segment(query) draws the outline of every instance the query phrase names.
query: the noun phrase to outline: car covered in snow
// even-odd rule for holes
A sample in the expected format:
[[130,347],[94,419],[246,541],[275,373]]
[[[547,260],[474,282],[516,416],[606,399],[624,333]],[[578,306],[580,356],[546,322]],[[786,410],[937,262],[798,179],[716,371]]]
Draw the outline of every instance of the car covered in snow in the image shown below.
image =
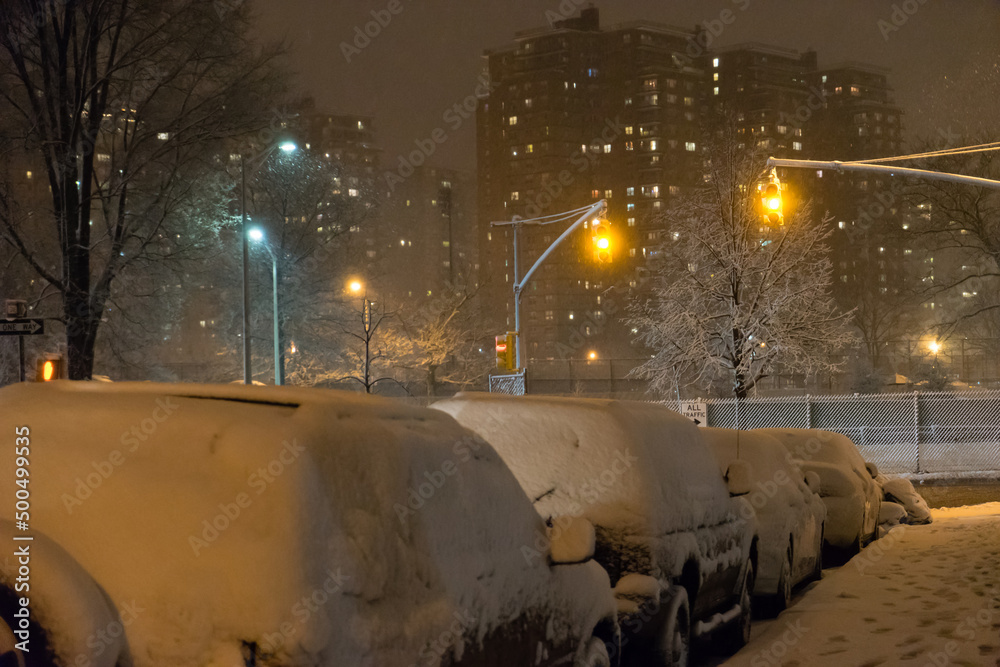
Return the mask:
[[756,518],[759,536],[757,577],[754,589],[755,596],[760,599],[757,609],[775,614],[785,609],[790,602],[793,586],[821,577],[823,534],[826,508],[818,494],[820,481],[814,473],[806,473],[789,457],[783,445],[771,436],[759,432],[717,428],[702,428],[701,433],[714,455],[722,473],[727,475],[735,461],[743,461],[749,464],[751,492],[746,497],[753,511],[746,514],[748,519]]
[[[19,460],[11,446],[3,452],[0,470],[28,470],[28,535],[35,535],[30,612],[64,665],[78,665],[79,648],[109,642],[101,656],[127,655],[135,665],[390,666],[609,665],[617,636],[616,605],[606,571],[591,558],[594,540],[583,525],[555,532],[545,525],[494,448],[443,413],[354,393],[294,388],[57,382],[15,385],[0,390],[0,428],[19,437]],[[0,478],[0,497],[15,498],[15,475]],[[12,569],[4,566],[0,587],[11,599]],[[0,506],[0,521],[17,521],[13,502]],[[18,620],[8,606],[3,620],[16,629]]]
[[743,500],[732,496],[750,489],[728,489],[711,454],[693,423],[663,406],[627,401],[465,393],[432,404],[489,441],[505,460],[542,517],[557,525],[568,518],[587,520],[596,530],[596,559],[608,571],[618,599],[623,655],[632,664],[687,664],[692,637],[705,636],[733,649],[748,641],[757,549],[753,524],[742,516]]
[[901,522],[913,525],[929,524],[933,520],[930,508],[925,500],[916,490],[911,481],[905,478],[890,478],[880,474],[877,479],[882,489],[884,501],[898,504],[904,508],[905,514]]
[[839,433],[816,429],[766,428],[756,430],[772,436],[783,444],[792,459],[806,472],[815,472],[820,480],[820,494],[827,509],[824,537],[825,544],[841,553],[854,554],[877,537],[882,491],[875,479],[878,473],[875,465],[865,461],[854,443],[847,437]]

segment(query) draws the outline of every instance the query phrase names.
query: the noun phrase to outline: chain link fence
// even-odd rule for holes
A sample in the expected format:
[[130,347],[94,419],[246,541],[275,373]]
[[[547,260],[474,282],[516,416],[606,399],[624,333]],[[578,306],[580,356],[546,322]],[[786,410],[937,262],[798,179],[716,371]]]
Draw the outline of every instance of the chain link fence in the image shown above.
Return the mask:
[[525,394],[525,370],[518,373],[499,375],[491,375],[489,379],[489,392],[496,393],[521,396]]
[[[898,473],[1000,471],[1000,391],[941,393],[919,392],[890,394],[810,396],[783,398],[715,399],[697,400],[706,404],[708,426],[747,429],[774,427],[813,428],[839,432],[850,438],[858,447],[865,459],[875,463],[885,472]],[[667,405],[676,409],[688,401],[668,401]]]

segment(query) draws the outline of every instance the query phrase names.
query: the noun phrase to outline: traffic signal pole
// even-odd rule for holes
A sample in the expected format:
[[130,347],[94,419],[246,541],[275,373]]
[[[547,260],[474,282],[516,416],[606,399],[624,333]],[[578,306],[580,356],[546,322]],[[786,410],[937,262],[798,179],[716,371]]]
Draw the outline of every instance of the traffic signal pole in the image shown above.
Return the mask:
[[[517,368],[521,370],[526,359],[522,356],[523,338],[520,321],[520,303],[524,287],[539,267],[551,254],[559,246],[576,230],[587,221],[595,216],[602,217],[607,214],[607,201],[602,199],[590,207],[548,216],[527,220],[516,217],[510,221],[492,222],[490,226],[497,227],[512,226],[514,241],[514,278],[513,287],[515,318],[515,356]],[[524,276],[520,279],[519,248],[519,232],[524,225],[534,225],[541,226],[563,221],[578,211],[584,211],[542,254],[534,263]]]
[[827,169],[839,172],[862,172],[906,176],[931,180],[939,180],[991,188],[1000,188],[1000,181],[945,172],[940,172],[910,168],[904,168],[858,162],[822,161],[783,159],[772,158],[767,161],[767,167],[778,167],[822,170]]

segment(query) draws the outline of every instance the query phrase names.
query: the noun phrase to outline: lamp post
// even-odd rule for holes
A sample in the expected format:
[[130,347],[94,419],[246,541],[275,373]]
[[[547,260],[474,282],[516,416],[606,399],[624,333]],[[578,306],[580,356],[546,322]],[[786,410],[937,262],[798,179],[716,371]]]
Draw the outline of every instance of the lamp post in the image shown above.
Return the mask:
[[[280,386],[284,384],[284,353],[281,332],[279,312],[278,290],[279,280],[277,256],[267,243],[263,243],[263,246],[270,256],[272,261],[273,305],[274,349],[275,386]],[[252,228],[249,232],[250,239],[259,242],[264,241],[264,232],[258,228]]]
[[[241,215],[242,221],[241,228],[242,246],[243,310],[243,338],[244,384],[248,385],[252,384],[252,366],[250,332],[249,260],[249,250],[247,204],[247,170],[246,157],[241,153],[240,157],[241,169]],[[274,150],[279,149],[286,153],[291,153],[297,151],[297,145],[289,140],[273,145],[261,155],[256,163],[252,165],[251,176],[262,165]]]

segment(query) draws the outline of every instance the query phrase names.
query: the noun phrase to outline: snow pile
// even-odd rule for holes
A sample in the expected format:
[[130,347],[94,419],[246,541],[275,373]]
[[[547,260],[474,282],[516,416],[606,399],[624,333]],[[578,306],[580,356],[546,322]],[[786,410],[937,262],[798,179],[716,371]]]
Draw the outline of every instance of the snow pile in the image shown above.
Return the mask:
[[[541,396],[517,397],[468,393],[435,403],[432,407],[447,412],[490,442],[502,456],[542,516],[583,516],[596,524],[600,542],[612,542],[622,548],[620,572],[648,570],[650,557],[667,571],[680,570],[676,559],[700,548],[695,543],[676,545],[662,543],[660,538],[701,527],[717,525],[733,518],[728,492],[710,452],[701,440],[699,430],[691,421],[659,405],[594,399],[568,399]],[[735,548],[725,556],[727,562],[710,563],[711,568],[725,567],[729,561],[739,562],[741,546],[734,538]]]
[[907,515],[907,524],[926,524],[932,521],[931,511],[925,500],[918,494],[909,480],[900,478],[888,479],[881,483],[886,499],[898,503],[904,507]]
[[[13,431],[14,422],[31,427],[32,526],[60,543],[120,606],[134,601],[141,610],[127,631],[136,665],[241,665],[240,644],[255,641],[262,655],[257,664],[362,665],[432,665],[457,659],[511,623],[551,618],[542,638],[561,648],[571,637],[588,636],[593,623],[614,606],[606,575],[593,563],[549,569],[545,527],[493,448],[441,413],[348,393],[277,388],[54,383],[11,387],[0,391],[2,429]],[[0,496],[13,498],[12,475],[0,479]]]
[[789,544],[793,544],[793,583],[812,572],[820,547],[821,530],[827,511],[821,499],[809,489],[804,480],[805,474],[794,462],[790,461],[783,445],[770,435],[756,431],[738,431],[731,429],[705,428],[700,432],[714,454],[720,470],[727,470],[736,459],[748,462],[751,473],[749,485],[752,489],[747,498],[756,516],[759,538],[758,570],[755,591],[759,594],[777,593],[782,565],[785,561]]

